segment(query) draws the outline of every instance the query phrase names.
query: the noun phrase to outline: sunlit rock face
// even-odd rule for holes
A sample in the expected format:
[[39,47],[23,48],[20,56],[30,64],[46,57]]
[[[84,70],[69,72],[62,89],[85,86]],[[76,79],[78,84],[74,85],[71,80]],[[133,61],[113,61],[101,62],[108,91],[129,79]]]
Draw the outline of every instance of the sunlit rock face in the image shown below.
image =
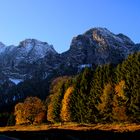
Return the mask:
[[139,51],[140,49],[139,45],[137,45],[128,37],[122,34],[117,34],[117,35],[109,31],[108,29],[104,28],[94,28],[87,31],[83,34],[73,38],[72,43],[71,41],[70,49],[66,52],[63,55],[67,61],[69,63],[77,65],[78,64],[94,64],[99,65],[103,64],[110,63],[116,64],[120,62],[125,58],[131,53],[137,51]]

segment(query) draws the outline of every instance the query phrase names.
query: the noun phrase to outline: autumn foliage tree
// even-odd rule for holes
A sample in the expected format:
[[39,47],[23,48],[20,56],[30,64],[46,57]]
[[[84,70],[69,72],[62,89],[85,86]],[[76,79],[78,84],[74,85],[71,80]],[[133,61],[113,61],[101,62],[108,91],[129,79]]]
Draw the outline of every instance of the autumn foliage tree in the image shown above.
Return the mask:
[[66,91],[63,99],[62,102],[61,115],[60,113],[61,119],[62,121],[67,122],[68,122],[72,121],[71,116],[70,103],[70,99],[74,89],[73,87],[69,87]]
[[115,87],[115,94],[113,98],[113,108],[112,113],[113,115],[113,119],[120,122],[123,121],[127,121],[128,117],[126,113],[127,111],[126,105],[128,100],[128,99],[125,94],[124,89],[125,91],[125,81],[123,80],[119,82]]
[[29,121],[25,119],[25,115],[23,114],[24,110],[24,104],[23,103],[19,103],[15,105],[15,113],[14,113],[16,117],[15,118],[17,126],[19,124],[24,124],[29,122]]
[[111,122],[112,120],[112,99],[114,92],[113,85],[108,83],[107,86],[106,84],[103,90],[103,93],[100,97],[101,103],[99,103],[98,108],[99,111],[101,116],[99,117],[101,117],[101,121],[105,121],[108,122],[106,121]]
[[18,103],[15,107],[16,125],[17,124],[24,124],[28,123],[30,124],[37,123],[41,123],[44,119],[46,117],[44,117],[46,113],[46,108],[44,104],[39,98],[35,97],[28,97],[28,99],[27,97],[23,103]]

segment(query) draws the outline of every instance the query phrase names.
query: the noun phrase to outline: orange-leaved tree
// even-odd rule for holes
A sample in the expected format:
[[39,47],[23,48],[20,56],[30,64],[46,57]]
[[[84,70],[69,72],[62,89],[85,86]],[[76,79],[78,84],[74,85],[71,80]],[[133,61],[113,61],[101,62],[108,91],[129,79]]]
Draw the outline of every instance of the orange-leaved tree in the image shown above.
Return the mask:
[[14,113],[16,117],[15,118],[17,126],[19,124],[23,124],[28,123],[28,120],[25,119],[25,115],[23,115],[24,111],[24,104],[22,103],[18,103],[17,105],[16,103],[15,109],[15,113]]
[[61,115],[61,120],[65,122],[69,122],[72,121],[71,118],[70,103],[70,99],[74,89],[73,87],[69,87],[66,91],[64,95],[64,97],[62,101],[62,105],[61,112],[60,117]]
[[16,123],[17,124],[29,123],[31,124],[43,121],[42,119],[46,118],[41,116],[44,116],[46,112],[46,108],[44,104],[39,98],[35,97],[27,97],[24,102],[25,103],[18,103],[15,107]]
[[113,115],[113,119],[120,122],[121,121],[127,121],[128,117],[126,114],[126,104],[128,100],[127,95],[126,97],[124,90],[125,92],[125,81],[123,80],[119,82],[115,87],[115,94],[113,98],[113,109],[112,111]]
[[101,102],[100,104],[99,102],[98,109],[101,116],[101,121],[109,121],[109,123],[112,119],[112,97],[114,93],[114,89],[112,84],[108,83],[108,84],[104,86],[103,93],[100,98]]

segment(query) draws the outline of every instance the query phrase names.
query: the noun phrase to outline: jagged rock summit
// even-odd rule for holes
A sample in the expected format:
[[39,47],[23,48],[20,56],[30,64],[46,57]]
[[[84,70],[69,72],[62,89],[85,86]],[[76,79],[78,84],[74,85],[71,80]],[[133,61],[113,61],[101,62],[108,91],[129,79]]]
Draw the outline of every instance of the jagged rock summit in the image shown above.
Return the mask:
[[118,34],[116,35],[109,31],[108,29],[104,28],[94,28],[87,31],[83,34],[73,38],[69,50],[63,54],[68,63],[69,62],[72,64],[89,64],[89,63],[99,65],[108,63],[112,63],[116,64],[123,60],[129,54],[135,51],[136,49],[139,50],[139,46],[138,48],[135,43],[128,37],[122,34]]
[[58,53],[54,50],[53,46],[48,44],[49,43],[39,41],[35,39],[27,39],[21,42],[20,42],[18,46],[12,46],[14,45],[8,46],[6,46],[1,43],[0,44],[0,66],[1,72],[5,75],[9,77],[21,79],[23,79],[26,77],[31,76],[31,75],[29,76],[29,72],[31,74],[34,69],[35,64],[39,59],[43,58],[48,55],[55,55]]
[[[16,65],[22,61],[22,62],[24,61],[28,63],[31,63],[38,60],[38,59],[42,58],[49,53],[57,54],[55,53],[58,53],[54,50],[53,46],[48,44],[49,43],[39,41],[35,39],[27,39],[23,41],[17,46],[12,46],[14,45],[8,46],[4,46],[4,45],[0,48],[0,52],[1,52],[0,55],[4,57],[4,59],[8,59],[9,56],[9,63],[8,65],[12,63],[14,63]],[[4,51],[1,51],[2,49]]]

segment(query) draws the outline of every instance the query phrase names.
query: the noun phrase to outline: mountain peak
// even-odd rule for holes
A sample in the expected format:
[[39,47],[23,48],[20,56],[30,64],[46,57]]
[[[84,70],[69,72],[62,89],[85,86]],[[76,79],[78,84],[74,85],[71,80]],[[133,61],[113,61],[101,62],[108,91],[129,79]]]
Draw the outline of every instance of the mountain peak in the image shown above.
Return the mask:
[[83,64],[93,63],[98,65],[99,64],[112,63],[116,64],[123,60],[123,59],[127,57],[127,55],[135,51],[136,50],[140,50],[139,45],[135,46],[137,45],[128,37],[122,34],[115,34],[110,31],[106,28],[96,27],[97,28],[92,28],[87,31],[86,32],[75,37],[73,39],[70,46],[70,49],[65,53],[66,57],[71,55],[71,63],[74,63],[74,61]]
[[109,45],[116,44],[117,46],[124,45],[122,46],[127,46],[127,47],[135,45],[135,44],[130,38],[125,35],[121,33],[119,34],[115,34],[110,31],[106,28],[96,27],[97,28],[93,28],[84,33],[83,35],[87,37],[92,39],[94,41],[100,46],[100,45],[104,45],[108,46]]
[[94,33],[95,32],[99,34],[106,35],[112,35],[114,33],[112,33],[106,28],[98,27],[94,27],[96,28],[92,28],[85,32],[84,35],[90,35]]
[[40,52],[41,52],[45,55],[44,53],[50,52],[57,53],[54,48],[53,45],[49,45],[47,42],[43,42],[36,39],[26,39],[22,41],[21,41],[19,45],[20,48],[25,48],[27,52],[28,50],[28,52],[30,51],[37,50],[35,51],[39,53]]
[[29,45],[35,46],[36,45],[41,45],[39,44],[44,45],[48,45],[48,43],[47,42],[43,42],[36,39],[26,39],[22,41],[19,43],[19,46],[26,47]]

